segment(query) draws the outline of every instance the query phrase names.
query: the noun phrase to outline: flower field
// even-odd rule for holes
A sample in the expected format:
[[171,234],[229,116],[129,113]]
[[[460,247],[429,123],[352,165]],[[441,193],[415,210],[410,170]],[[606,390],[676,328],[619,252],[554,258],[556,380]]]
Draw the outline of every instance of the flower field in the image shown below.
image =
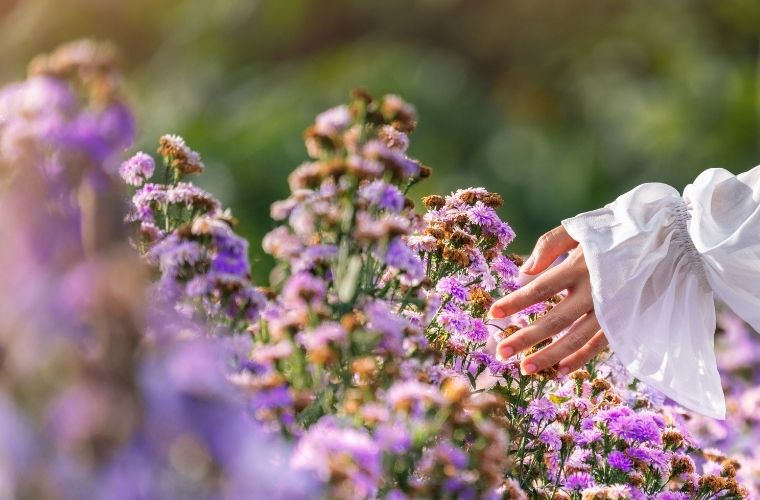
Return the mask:
[[290,197],[271,206],[272,229],[260,244],[277,262],[268,283],[252,283],[248,242],[235,233],[236,218],[213,194],[192,183],[206,168],[201,155],[176,134],[159,137],[156,152],[129,152],[137,127],[120,88],[121,77],[112,48],[86,41],[68,44],[31,62],[27,79],[0,90],[0,170],[3,179],[0,305],[0,498],[315,498],[695,499],[760,497],[760,374],[758,337],[728,312],[723,314],[717,344],[730,415],[724,423],[690,414],[628,377],[609,352],[565,378],[550,370],[529,376],[520,374],[520,355],[504,360],[494,356],[494,343],[528,325],[564,299],[561,295],[506,319],[492,320],[485,315],[494,299],[517,289],[520,258],[508,249],[516,234],[500,215],[520,210],[498,194],[476,187],[411,201],[408,190],[432,175],[432,169],[407,154],[418,118],[414,107],[396,95],[375,96],[359,89],[346,102],[320,114],[304,133],[306,161],[289,174]]

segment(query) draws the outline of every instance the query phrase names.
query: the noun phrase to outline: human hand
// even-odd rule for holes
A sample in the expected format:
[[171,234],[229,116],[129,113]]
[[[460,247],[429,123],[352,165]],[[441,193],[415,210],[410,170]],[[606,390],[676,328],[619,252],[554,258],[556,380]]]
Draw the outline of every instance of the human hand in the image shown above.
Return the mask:
[[[565,335],[542,349],[525,357],[521,363],[521,371],[525,374],[531,374],[558,364],[559,374],[565,375],[583,366],[607,346],[607,340],[594,314],[590,277],[582,249],[570,236],[563,227],[559,226],[540,237],[534,250],[521,269],[524,274],[532,275],[541,274],[528,284],[498,300],[492,305],[489,314],[492,318],[499,319],[514,314],[532,305],[546,300],[564,290],[568,291],[568,296],[545,315],[500,342],[497,347],[497,354],[505,359],[557,334],[570,327]],[[561,264],[546,270],[558,257],[569,251],[569,255]]]

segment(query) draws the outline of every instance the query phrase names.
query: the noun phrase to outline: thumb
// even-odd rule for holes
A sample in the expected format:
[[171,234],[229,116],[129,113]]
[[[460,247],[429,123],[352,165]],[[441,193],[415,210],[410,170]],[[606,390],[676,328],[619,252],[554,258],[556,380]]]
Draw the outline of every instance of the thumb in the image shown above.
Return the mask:
[[558,226],[540,237],[537,242],[535,247],[529,258],[525,262],[521,268],[522,273],[532,275],[537,274],[543,271],[547,268],[561,255],[576,247],[578,243],[572,239],[563,226]]

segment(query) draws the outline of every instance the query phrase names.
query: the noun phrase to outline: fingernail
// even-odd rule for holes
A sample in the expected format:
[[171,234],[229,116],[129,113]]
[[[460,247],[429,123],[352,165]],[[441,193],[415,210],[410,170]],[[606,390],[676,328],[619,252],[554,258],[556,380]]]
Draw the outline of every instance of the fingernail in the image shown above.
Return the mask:
[[523,272],[528,272],[533,267],[534,259],[533,255],[531,255],[524,263],[521,267],[520,270]]
[[504,317],[504,313],[499,307],[495,307],[495,306],[490,309],[489,314],[492,318],[496,319],[500,319]]
[[506,359],[514,355],[515,352],[513,348],[509,346],[503,346],[499,347],[499,354],[500,354],[502,358]]
[[567,376],[570,372],[570,368],[566,367],[561,367],[558,372],[560,376]]
[[536,370],[536,366],[532,363],[528,363],[521,367],[522,374],[525,375],[529,375],[533,374]]

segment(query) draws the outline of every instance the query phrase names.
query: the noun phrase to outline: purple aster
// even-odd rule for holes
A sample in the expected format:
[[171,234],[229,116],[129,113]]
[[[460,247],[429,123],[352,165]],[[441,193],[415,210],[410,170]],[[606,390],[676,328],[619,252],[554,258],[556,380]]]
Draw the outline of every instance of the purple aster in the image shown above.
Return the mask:
[[[334,417],[326,416],[308,429],[298,443],[291,458],[291,464],[295,469],[313,471],[322,481],[328,481],[334,475],[347,474],[356,496],[361,497],[374,496],[378,484],[382,478],[382,456],[380,448],[364,429],[341,427]],[[331,465],[339,460],[349,460],[354,467],[344,467],[339,470],[332,470]]]
[[283,385],[270,389],[264,388],[256,391],[249,404],[252,411],[256,412],[262,410],[269,410],[281,408],[289,408],[293,403],[293,398],[287,385]]
[[337,323],[333,322],[325,322],[313,330],[299,333],[296,338],[306,349],[313,349],[325,346],[331,343],[340,341],[346,338],[347,334],[344,328]]
[[530,414],[535,422],[539,422],[545,420],[554,420],[557,415],[557,407],[552,401],[545,397],[532,400],[529,404],[527,410],[528,414]]
[[592,475],[586,472],[576,472],[569,475],[565,478],[564,487],[570,490],[579,490],[592,487],[595,483]]
[[166,202],[171,204],[182,205],[189,209],[199,210],[203,213],[212,213],[221,209],[221,204],[213,195],[191,183],[185,182],[180,182],[166,190]]
[[246,279],[250,273],[250,266],[248,260],[248,242],[234,233],[230,227],[225,224],[223,227],[218,227],[213,234],[213,248],[211,263],[211,270],[216,273],[227,274]]
[[654,498],[656,500],[689,500],[690,496],[687,493],[675,491],[667,491],[665,492],[661,492],[655,495]]
[[465,336],[470,342],[477,344],[481,344],[487,342],[489,335],[488,327],[486,325],[482,320],[478,319],[473,319],[470,323],[470,325]]
[[262,243],[262,247],[265,252],[278,259],[285,260],[289,260],[299,256],[303,248],[302,244],[298,238],[290,232],[288,228],[284,226],[279,226],[264,236]]
[[399,212],[403,209],[405,201],[405,197],[401,191],[395,186],[387,183],[381,180],[377,180],[359,188],[359,195],[366,200],[373,206],[392,212]]
[[519,373],[518,363],[511,361],[501,361],[495,358],[488,366],[490,373],[495,376],[503,376],[508,373],[511,377],[516,377]]
[[622,452],[616,450],[609,453],[607,460],[610,466],[614,468],[618,469],[624,472],[629,472],[633,470],[633,464],[631,459]]
[[142,185],[146,180],[152,177],[155,167],[154,159],[150,156],[142,152],[138,152],[133,156],[122,163],[119,169],[119,173],[122,178],[127,184],[138,187]]
[[547,445],[550,450],[556,451],[560,450],[562,446],[561,437],[561,433],[555,428],[550,426],[543,430],[539,436],[539,441]]
[[470,353],[470,358],[472,362],[479,366],[483,366],[488,367],[488,365],[494,361],[493,355],[483,351],[474,351]]
[[400,178],[416,177],[420,171],[420,164],[416,161],[407,157],[405,154],[395,149],[391,149],[379,140],[371,140],[364,145],[363,152],[366,158],[372,160],[378,160],[394,169]]
[[546,309],[546,304],[542,302],[535,304],[524,309],[517,314],[520,316],[528,317],[529,316],[543,313]]
[[519,274],[519,269],[515,263],[510,259],[503,255],[499,255],[491,261],[491,269],[496,272],[499,277],[503,280],[510,281]]
[[292,272],[310,271],[315,269],[320,264],[328,264],[332,258],[336,256],[338,252],[337,246],[333,245],[322,244],[318,245],[310,246],[303,250],[292,262]]
[[290,307],[294,307],[298,305],[305,307],[316,307],[324,300],[326,293],[326,285],[324,281],[306,272],[301,272],[293,275],[285,282],[281,296],[282,302]]
[[151,183],[147,183],[136,191],[132,198],[132,211],[128,219],[132,221],[149,222],[154,222],[154,210],[160,205],[166,202],[166,190],[163,185]]
[[470,329],[470,325],[473,319],[470,315],[449,303],[446,308],[439,314],[438,321],[444,329],[453,334],[465,337]]
[[648,442],[661,443],[661,434],[660,429],[655,421],[650,415],[640,414],[622,416],[612,419],[608,423],[608,428],[612,434],[622,439],[637,442]]
[[380,448],[395,454],[401,454],[406,452],[410,447],[412,443],[411,437],[409,431],[399,422],[379,425],[375,430],[374,437]]
[[315,122],[315,132],[320,135],[331,136],[339,134],[349,126],[351,122],[351,115],[350,111],[346,105],[340,105],[325,111],[317,115]]
[[158,265],[162,273],[175,277],[183,266],[192,266],[208,257],[204,247],[198,243],[181,239],[176,234],[172,234],[154,246],[149,252],[148,257],[150,260]]
[[400,272],[399,279],[404,286],[418,286],[425,276],[425,269],[419,255],[408,247],[401,237],[395,237],[389,243],[384,258],[385,263],[392,269]]
[[467,216],[470,222],[473,224],[483,227],[484,229],[494,227],[500,223],[501,223],[499,216],[493,208],[486,205],[483,202],[479,201],[467,210]]
[[457,302],[465,302],[468,297],[468,292],[466,288],[456,277],[451,276],[449,277],[445,277],[438,281],[436,285],[436,291],[443,295],[447,295]]

